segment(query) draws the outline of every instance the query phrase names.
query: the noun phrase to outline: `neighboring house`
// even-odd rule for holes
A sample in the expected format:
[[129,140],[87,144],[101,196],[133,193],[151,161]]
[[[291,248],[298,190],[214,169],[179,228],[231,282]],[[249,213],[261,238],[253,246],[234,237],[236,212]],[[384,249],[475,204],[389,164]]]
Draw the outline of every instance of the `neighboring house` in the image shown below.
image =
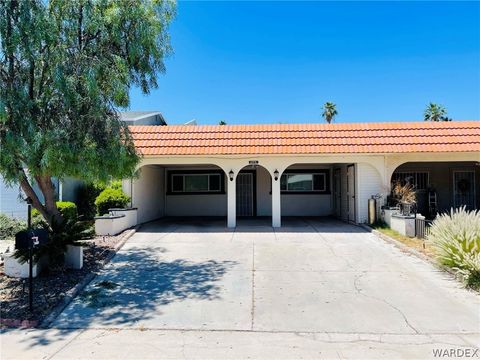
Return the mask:
[[127,111],[125,112],[120,112],[120,119],[124,122],[129,125],[166,125],[165,119],[161,113],[157,111]]
[[471,209],[480,209],[480,121],[463,122],[435,122],[316,124],[173,126],[130,126],[136,147],[143,157],[139,167],[139,178],[123,181],[124,191],[132,197],[132,205],[138,208],[138,222],[145,222],[166,216],[226,216],[228,227],[235,227],[237,218],[244,216],[270,216],[274,227],[280,227],[282,216],[335,216],[346,221],[361,223],[367,221],[367,203],[371,196],[380,194],[385,201],[394,180],[412,181],[419,191],[420,209],[425,209],[426,199],[421,193],[432,192],[436,193],[438,210],[443,211],[464,205]]
[[[27,219],[27,204],[25,200],[26,197],[18,185],[9,186],[4,182],[2,177],[0,175],[0,212],[12,217],[22,219]],[[55,195],[57,200],[62,201],[75,201],[78,189],[82,184],[82,182],[78,180],[70,178],[60,181],[56,178],[53,178],[52,181],[55,187]],[[43,196],[37,185],[34,182],[33,188],[39,197],[41,202],[44,201]]]

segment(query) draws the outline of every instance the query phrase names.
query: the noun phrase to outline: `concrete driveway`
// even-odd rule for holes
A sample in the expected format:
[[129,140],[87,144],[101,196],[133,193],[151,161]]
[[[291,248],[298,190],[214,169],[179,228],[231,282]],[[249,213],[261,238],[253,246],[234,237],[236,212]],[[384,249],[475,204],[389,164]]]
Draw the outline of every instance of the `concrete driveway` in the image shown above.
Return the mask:
[[[433,356],[432,350],[456,347],[474,348],[480,346],[480,304],[478,296],[464,289],[448,275],[437,270],[423,260],[407,255],[359,227],[328,219],[285,220],[283,228],[274,230],[261,221],[242,221],[235,231],[225,230],[223,222],[185,222],[163,221],[146,225],[130,239],[105,270],[58,318],[52,327],[68,335],[76,329],[90,329],[68,343],[64,356],[96,344],[92,331],[111,343],[110,349],[118,356],[124,354],[126,343],[130,349],[148,338],[179,356],[188,352],[193,357],[327,357],[352,357],[427,358]],[[96,356],[108,357],[103,347],[97,346]],[[149,353],[144,349],[135,356],[146,358]],[[104,332],[115,328],[116,333]]]

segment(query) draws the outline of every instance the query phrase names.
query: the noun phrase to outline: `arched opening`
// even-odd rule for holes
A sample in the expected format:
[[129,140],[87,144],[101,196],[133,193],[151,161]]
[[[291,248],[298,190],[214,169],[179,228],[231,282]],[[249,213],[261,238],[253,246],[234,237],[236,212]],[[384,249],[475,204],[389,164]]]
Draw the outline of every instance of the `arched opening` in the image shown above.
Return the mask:
[[272,207],[271,175],[267,169],[260,165],[249,165],[244,167],[236,174],[235,181],[236,213],[237,225],[247,224],[251,225],[253,224],[271,226]]
[[202,218],[206,218],[210,220],[221,220],[223,226],[227,215],[227,198],[226,185],[227,177],[224,171],[218,166],[211,164],[152,164],[142,166],[138,171],[138,177],[128,181],[124,181],[123,187],[125,192],[131,196],[132,206],[138,208],[138,223],[143,223],[165,217],[175,218],[179,220],[186,221]]
[[[390,179],[392,189],[394,184],[398,182],[402,185],[409,184],[413,187],[416,195],[416,212],[420,213],[428,218],[434,218],[436,214],[448,211],[452,208],[456,208],[464,206],[469,210],[480,209],[480,168],[476,162],[456,161],[432,162],[406,162],[397,167],[393,172]],[[397,200],[390,194],[388,201],[388,206],[396,205]]]
[[[334,216],[341,219],[348,220],[348,213],[343,214],[341,210],[346,210],[347,198],[344,205],[342,202],[342,194],[345,194],[347,185],[346,180],[348,175],[350,178],[352,192],[354,189],[354,164],[306,163],[298,163],[288,166],[282,173],[280,179],[281,206],[282,224],[295,221],[299,218],[324,218],[330,216]],[[351,211],[352,222],[354,220],[354,204]]]

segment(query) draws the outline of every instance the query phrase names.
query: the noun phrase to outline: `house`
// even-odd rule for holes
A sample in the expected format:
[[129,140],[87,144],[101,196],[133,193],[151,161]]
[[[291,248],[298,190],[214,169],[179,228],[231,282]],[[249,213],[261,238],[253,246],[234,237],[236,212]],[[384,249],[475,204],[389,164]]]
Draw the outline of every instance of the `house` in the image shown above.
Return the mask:
[[[27,218],[27,204],[25,200],[26,196],[18,185],[8,185],[0,175],[0,212],[14,218],[26,220]],[[57,178],[52,178],[52,181],[55,188],[55,196],[58,201],[76,201],[78,188],[82,186],[82,182],[76,179],[68,178],[61,181]],[[36,183],[33,183],[32,186],[34,190],[39,197],[40,201],[45,202],[42,194]]]
[[138,207],[138,222],[145,222],[167,216],[225,216],[228,227],[235,227],[238,217],[269,216],[274,227],[280,227],[284,216],[325,216],[332,215],[349,222],[362,223],[367,221],[367,200],[376,195],[385,201],[393,181],[410,181],[419,190],[419,207],[423,212],[427,204],[426,195],[435,194],[437,210],[442,211],[465,205],[470,209],[480,209],[480,122],[476,121],[448,122],[360,123],[340,124],[301,124],[177,126],[130,126],[136,147],[143,157],[138,167],[138,178],[123,181],[124,191],[132,197],[132,206]]

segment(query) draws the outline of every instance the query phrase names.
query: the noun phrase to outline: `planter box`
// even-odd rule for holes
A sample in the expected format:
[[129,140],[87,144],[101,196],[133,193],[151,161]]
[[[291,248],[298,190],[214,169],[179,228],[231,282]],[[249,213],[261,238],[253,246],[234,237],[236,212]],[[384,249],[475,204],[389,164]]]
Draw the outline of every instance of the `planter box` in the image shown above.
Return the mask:
[[125,215],[106,215],[104,216],[95,217],[95,231],[97,235],[115,235],[121,232],[128,227],[127,219]]
[[128,228],[133,227],[137,225],[137,208],[113,208],[109,210],[110,215],[115,215],[113,216],[120,215],[125,215],[126,219],[126,228]]
[[[21,278],[29,278],[29,265],[28,261],[22,264],[19,261],[19,260],[13,257],[13,253],[6,253],[2,255],[4,259],[4,269],[5,275],[10,277]],[[45,259],[41,259],[35,264],[33,264],[32,273],[33,277],[37,277],[46,263]]]
[[67,251],[65,254],[65,266],[70,269],[81,269],[83,266],[83,248],[82,246],[78,246],[68,245],[67,247]]
[[394,207],[382,207],[382,212],[381,210],[382,215],[382,219],[390,228],[391,226],[391,219],[392,215],[396,214],[399,212],[398,208]]
[[395,214],[391,216],[391,223],[390,228],[405,236],[411,237],[415,237],[415,216],[405,216],[397,214]]

